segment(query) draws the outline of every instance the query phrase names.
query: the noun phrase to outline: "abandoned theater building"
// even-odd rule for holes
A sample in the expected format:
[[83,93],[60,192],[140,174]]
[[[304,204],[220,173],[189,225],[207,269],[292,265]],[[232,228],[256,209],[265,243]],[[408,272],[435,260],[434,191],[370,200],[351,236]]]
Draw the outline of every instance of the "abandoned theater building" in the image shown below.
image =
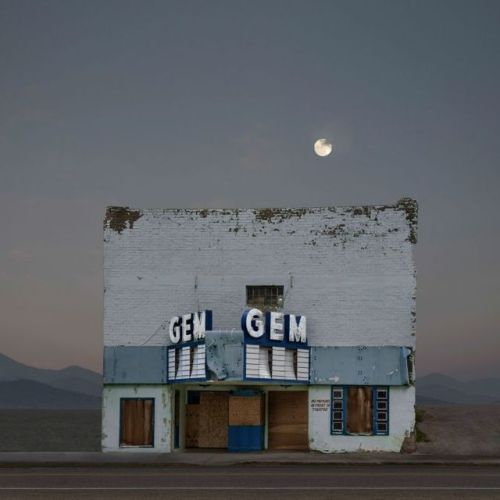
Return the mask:
[[405,197],[393,205],[281,209],[133,209],[126,207],[108,207],[104,223],[104,378],[102,413],[102,450],[170,452],[191,448],[239,451],[270,450],[314,450],[324,452],[377,451],[399,451],[413,442],[415,417],[414,361],[416,317],[416,276],[414,256],[417,226],[417,203]]

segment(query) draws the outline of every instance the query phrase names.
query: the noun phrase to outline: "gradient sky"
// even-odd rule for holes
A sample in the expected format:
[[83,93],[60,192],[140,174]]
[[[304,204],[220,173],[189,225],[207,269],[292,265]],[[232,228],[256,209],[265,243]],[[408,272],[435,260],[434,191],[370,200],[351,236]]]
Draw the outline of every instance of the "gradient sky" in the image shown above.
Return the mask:
[[[417,366],[419,375],[435,371],[466,378],[500,375],[500,203],[500,2],[479,0],[307,1],[280,0],[140,1],[46,1],[0,0],[0,352],[34,366],[59,368],[74,363],[100,371],[102,350],[102,220],[106,204],[140,207],[187,207],[306,206],[392,203],[407,195],[419,200]],[[320,136],[332,139],[336,152],[326,159],[313,156],[311,143]]]

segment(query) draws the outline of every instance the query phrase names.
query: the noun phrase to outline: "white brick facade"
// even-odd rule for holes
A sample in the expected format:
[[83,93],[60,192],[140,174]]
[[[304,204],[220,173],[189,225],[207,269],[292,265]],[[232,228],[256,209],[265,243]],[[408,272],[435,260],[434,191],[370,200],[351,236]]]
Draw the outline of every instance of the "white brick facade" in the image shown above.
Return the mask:
[[208,309],[214,310],[214,330],[239,328],[239,318],[245,303],[245,285],[285,285],[284,311],[307,314],[309,345],[316,345],[350,345],[415,345],[415,268],[411,243],[413,227],[407,220],[407,212],[399,206],[385,207],[312,208],[289,211],[251,210],[140,210],[131,229],[126,219],[120,232],[111,228],[112,222],[107,221],[105,230],[104,299],[104,345],[163,345],[168,342],[168,321],[172,316],[186,312]]

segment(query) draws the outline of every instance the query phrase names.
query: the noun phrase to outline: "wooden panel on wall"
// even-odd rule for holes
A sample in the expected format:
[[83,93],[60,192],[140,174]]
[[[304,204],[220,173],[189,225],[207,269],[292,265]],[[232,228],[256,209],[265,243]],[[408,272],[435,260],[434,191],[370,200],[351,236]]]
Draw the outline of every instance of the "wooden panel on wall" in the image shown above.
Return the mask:
[[121,404],[121,435],[120,444],[127,446],[153,446],[153,418],[154,406],[153,399],[122,399]]
[[186,420],[185,443],[186,448],[195,448],[199,446],[199,412],[200,404],[186,404]]
[[200,448],[227,448],[228,442],[228,416],[229,392],[201,392],[199,408],[200,415],[199,424],[199,439],[198,443]]
[[308,391],[271,391],[268,394],[269,402],[268,448],[278,450],[306,450],[309,448],[308,441]]
[[237,396],[231,395],[229,398],[229,425],[264,425],[264,400],[263,395],[247,396]]

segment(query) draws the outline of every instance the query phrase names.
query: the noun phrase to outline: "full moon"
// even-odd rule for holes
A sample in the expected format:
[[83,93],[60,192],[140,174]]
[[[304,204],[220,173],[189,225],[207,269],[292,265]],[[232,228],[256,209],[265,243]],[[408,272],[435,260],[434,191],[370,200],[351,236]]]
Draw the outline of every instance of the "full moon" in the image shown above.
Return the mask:
[[326,140],[328,139],[322,138],[317,140],[314,144],[314,151],[317,155],[321,157],[325,157],[331,154],[333,147],[331,143]]

